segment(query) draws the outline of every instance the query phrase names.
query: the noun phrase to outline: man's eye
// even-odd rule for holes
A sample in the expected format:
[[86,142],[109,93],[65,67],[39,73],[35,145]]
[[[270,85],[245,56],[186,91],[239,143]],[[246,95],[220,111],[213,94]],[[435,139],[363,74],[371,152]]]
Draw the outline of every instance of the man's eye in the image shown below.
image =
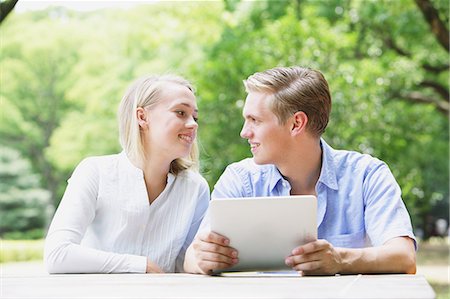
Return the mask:
[[185,112],[183,111],[176,111],[176,113],[180,116],[185,116]]

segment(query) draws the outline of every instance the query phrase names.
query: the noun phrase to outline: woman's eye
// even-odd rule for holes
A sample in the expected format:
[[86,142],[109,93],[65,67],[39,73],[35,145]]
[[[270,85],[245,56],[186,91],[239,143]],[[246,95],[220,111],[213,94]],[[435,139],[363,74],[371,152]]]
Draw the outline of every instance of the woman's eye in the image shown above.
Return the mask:
[[[174,111],[178,116],[183,118],[188,117],[189,117],[188,113],[182,110],[176,110],[178,111]],[[193,114],[192,117],[196,123],[197,121],[198,123],[198,117],[194,116]]]

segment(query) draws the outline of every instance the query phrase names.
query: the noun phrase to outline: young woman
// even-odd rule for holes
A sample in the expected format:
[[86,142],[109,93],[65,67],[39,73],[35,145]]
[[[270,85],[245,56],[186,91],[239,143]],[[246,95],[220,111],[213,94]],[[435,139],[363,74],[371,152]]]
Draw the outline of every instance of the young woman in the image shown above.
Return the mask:
[[68,182],[67,188],[50,226],[45,245],[44,259],[49,273],[122,273],[127,272],[146,273],[183,271],[184,253],[192,241],[209,203],[209,188],[207,182],[198,172],[198,151],[196,142],[198,110],[193,88],[185,79],[175,76],[146,76],[135,82],[128,90],[121,101],[118,112],[120,141],[123,150],[120,154],[85,158],[76,168]]

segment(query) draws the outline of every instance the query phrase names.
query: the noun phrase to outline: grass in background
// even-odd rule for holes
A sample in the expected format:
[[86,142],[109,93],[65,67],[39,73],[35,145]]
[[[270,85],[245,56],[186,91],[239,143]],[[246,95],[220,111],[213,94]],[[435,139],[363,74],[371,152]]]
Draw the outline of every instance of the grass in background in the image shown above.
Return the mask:
[[440,238],[434,237],[425,242],[419,242],[419,249],[417,253],[417,265],[448,265],[449,261],[449,252],[450,248],[449,243],[449,238]]
[[447,271],[444,270],[443,277],[430,276],[424,275],[436,293],[436,299],[450,299],[450,284],[449,279],[450,271],[449,267],[450,257],[450,247],[449,238],[437,238],[432,238],[426,242],[419,242],[419,249],[417,253],[417,267],[447,267]]
[[0,240],[0,263],[13,262],[29,261],[36,260],[42,260],[43,256],[44,240]]
[[430,282],[430,284],[432,287],[436,294],[436,299],[446,299],[450,298],[450,288],[449,284],[436,283]]

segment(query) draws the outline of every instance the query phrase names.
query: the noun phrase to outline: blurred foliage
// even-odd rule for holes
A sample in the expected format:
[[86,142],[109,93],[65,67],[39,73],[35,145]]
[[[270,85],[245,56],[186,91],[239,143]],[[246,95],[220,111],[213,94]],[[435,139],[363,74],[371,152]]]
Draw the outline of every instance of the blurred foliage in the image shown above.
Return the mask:
[[33,261],[42,260],[43,256],[44,246],[44,240],[0,240],[1,247],[2,249],[0,257],[0,263],[16,262],[25,261]]
[[[0,98],[1,104],[0,143],[16,149],[32,163],[33,170],[41,175],[41,186],[51,192],[53,205],[57,205],[72,170],[84,156],[120,152],[117,134],[116,109],[126,86],[137,77],[147,73],[176,73],[191,79],[197,89],[200,118],[199,139],[202,151],[202,171],[212,188],[226,165],[250,155],[247,142],[239,137],[242,121],[241,112],[245,97],[242,81],[253,73],[276,66],[299,65],[320,69],[329,82],[333,100],[331,120],[324,137],[334,148],[354,150],[373,155],[387,162],[402,188],[404,199],[416,228],[426,229],[430,216],[448,219],[449,177],[449,119],[437,103],[448,103],[449,61],[448,52],[439,44],[415,3],[409,0],[388,1],[312,0],[280,1],[249,1],[227,0],[218,2],[170,2],[143,4],[129,10],[107,9],[90,12],[78,12],[58,7],[23,13],[12,13],[2,25],[0,52],[1,78]],[[449,3],[443,0],[431,1],[448,25]],[[418,96],[431,102],[426,104],[417,101]]]
[[[402,187],[404,199],[411,214],[415,225],[424,229],[427,221],[432,221],[430,214],[448,219],[448,153],[449,147],[448,116],[438,112],[437,106],[413,103],[407,99],[411,92],[419,92],[432,97],[440,97],[434,90],[422,84],[426,79],[448,90],[448,68],[440,72],[429,72],[423,65],[448,65],[448,53],[438,44],[415,4],[409,1],[332,1],[333,5],[328,1],[292,1],[270,2],[261,1],[249,7],[249,2],[242,2],[227,19],[221,40],[209,48],[210,58],[195,76],[205,93],[201,112],[216,116],[206,120],[202,137],[210,157],[221,157],[204,161],[208,178],[214,182],[227,164],[250,155],[244,140],[236,140],[243,121],[236,117],[233,122],[232,115],[240,115],[244,94],[241,80],[254,72],[280,65],[304,65],[320,69],[329,81],[333,99],[333,109],[330,123],[324,137],[333,147],[359,151],[373,155],[387,162]],[[408,50],[408,55],[399,54],[400,45]],[[395,50],[386,40],[397,42]],[[264,15],[265,19],[255,19],[255,15]],[[271,10],[276,3],[281,7],[277,10]],[[274,11],[284,11],[284,14],[270,14]],[[441,0],[439,5],[449,8]]]
[[5,238],[29,238],[38,239],[44,237],[44,229],[50,216],[49,205],[49,201],[50,195],[48,191],[39,187],[39,177],[31,173],[31,168],[28,160],[23,159],[16,150],[4,147],[1,147],[0,153],[0,237]]

